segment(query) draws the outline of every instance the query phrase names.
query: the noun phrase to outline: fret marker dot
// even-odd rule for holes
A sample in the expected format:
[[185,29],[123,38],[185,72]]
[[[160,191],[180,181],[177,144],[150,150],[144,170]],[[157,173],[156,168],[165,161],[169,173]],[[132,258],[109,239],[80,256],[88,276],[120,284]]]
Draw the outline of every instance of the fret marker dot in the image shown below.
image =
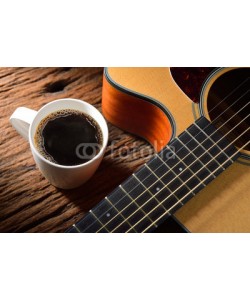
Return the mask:
[[184,170],[180,167],[179,170],[180,171]]
[[109,217],[110,217],[110,213],[107,213],[106,216]]
[[160,189],[160,187],[156,187],[156,191],[159,191]]

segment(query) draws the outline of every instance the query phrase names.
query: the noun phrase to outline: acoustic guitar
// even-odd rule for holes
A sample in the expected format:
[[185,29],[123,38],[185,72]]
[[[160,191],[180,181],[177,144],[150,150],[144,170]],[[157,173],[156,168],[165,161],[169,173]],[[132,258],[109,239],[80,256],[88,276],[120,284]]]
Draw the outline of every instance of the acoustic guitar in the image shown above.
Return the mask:
[[250,134],[249,130],[250,94],[250,68],[220,68],[211,73],[202,87],[199,104],[195,103],[182,91],[173,78],[170,68],[105,68],[103,82],[102,111],[107,120],[118,127],[142,137],[152,144],[156,152],[153,158],[121,184],[109,195],[87,213],[85,217],[71,227],[67,232],[148,232],[159,231],[163,224],[179,224],[177,231],[204,232],[250,232]]

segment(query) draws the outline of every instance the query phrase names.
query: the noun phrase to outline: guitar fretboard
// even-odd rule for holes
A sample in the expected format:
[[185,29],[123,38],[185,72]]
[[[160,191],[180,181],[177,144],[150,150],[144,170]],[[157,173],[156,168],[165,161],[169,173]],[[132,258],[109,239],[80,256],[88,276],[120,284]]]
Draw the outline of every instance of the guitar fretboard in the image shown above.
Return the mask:
[[206,118],[202,117],[181,134],[170,142],[162,151],[157,154],[147,163],[125,181],[110,194],[91,210],[87,213],[85,217],[71,227],[67,232],[148,232],[152,231],[162,223],[167,218],[181,207],[236,160],[238,156],[236,148],[230,144]]

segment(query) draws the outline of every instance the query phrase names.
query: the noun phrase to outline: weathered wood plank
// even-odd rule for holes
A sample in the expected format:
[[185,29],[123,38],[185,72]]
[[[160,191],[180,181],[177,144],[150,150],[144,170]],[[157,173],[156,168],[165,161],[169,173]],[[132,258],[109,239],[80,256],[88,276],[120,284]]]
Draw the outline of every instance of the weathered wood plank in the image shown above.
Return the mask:
[[[132,135],[128,134],[109,124],[110,141],[103,161],[96,173],[88,183],[79,188],[68,191],[59,190],[48,183],[36,168],[28,143],[12,128],[9,122],[9,117],[18,106],[25,106],[37,110],[45,104],[56,99],[70,97],[84,100],[94,105],[101,111],[102,68],[0,68],[0,160],[0,232],[62,232],[83,216],[87,211],[110,192],[137,168],[148,159],[153,152],[151,147],[141,139],[135,139]],[[131,154],[125,157],[127,151]],[[114,151],[110,153],[113,146]]]

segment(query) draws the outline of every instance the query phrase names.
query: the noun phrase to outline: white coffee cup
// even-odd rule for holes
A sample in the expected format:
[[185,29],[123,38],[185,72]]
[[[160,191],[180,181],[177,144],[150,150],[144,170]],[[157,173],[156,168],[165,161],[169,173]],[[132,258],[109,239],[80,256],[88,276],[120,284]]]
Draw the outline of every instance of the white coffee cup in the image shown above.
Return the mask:
[[[23,107],[20,107],[16,109],[10,118],[10,122],[20,135],[29,141],[30,146],[35,162],[42,173],[48,180],[51,184],[59,188],[66,189],[76,188],[86,182],[94,173],[98,167],[103,157],[108,141],[108,129],[106,121],[100,112],[93,106],[88,103],[81,100],[68,98],[64,99],[56,100],[45,105],[38,111]],[[103,142],[99,152],[90,160],[80,165],[66,166],[57,164],[50,161],[41,155],[35,146],[34,139],[35,133],[40,121],[50,114],[61,109],[74,109],[85,113],[86,114],[91,116],[99,125],[102,132]]]

